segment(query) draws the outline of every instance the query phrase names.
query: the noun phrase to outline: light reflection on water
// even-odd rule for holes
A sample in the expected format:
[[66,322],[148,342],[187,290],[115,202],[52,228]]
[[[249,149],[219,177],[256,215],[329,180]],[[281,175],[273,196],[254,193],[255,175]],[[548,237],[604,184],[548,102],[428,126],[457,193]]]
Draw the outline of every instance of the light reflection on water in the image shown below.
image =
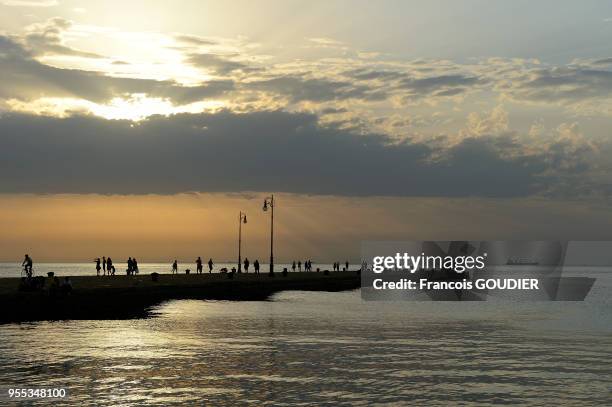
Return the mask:
[[221,302],[177,301],[158,306],[156,318],[124,321],[65,321],[0,326],[0,382],[33,386],[68,386],[71,401],[98,405],[135,404],[171,405],[208,403],[215,405],[257,404],[348,405],[392,404],[464,404],[517,403],[541,405],[611,404],[612,320],[607,296],[610,281],[603,281],[587,303],[535,303],[513,304],[459,303],[362,303],[358,292],[338,293],[286,292],[267,302]]

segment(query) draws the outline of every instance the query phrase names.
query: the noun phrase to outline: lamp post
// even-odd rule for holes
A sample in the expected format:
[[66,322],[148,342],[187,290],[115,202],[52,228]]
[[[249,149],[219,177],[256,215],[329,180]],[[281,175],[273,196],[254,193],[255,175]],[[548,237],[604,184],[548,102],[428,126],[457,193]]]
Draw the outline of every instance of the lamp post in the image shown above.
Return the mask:
[[246,213],[242,213],[240,210],[239,217],[239,228],[238,249],[238,273],[241,273],[241,269],[242,265],[241,260],[241,227],[243,223],[246,224],[247,222]]
[[264,199],[263,211],[267,211],[269,206],[271,209],[271,225],[270,246],[270,274],[272,275],[274,271],[273,242],[273,236],[274,214],[274,198],[272,194],[271,196]]

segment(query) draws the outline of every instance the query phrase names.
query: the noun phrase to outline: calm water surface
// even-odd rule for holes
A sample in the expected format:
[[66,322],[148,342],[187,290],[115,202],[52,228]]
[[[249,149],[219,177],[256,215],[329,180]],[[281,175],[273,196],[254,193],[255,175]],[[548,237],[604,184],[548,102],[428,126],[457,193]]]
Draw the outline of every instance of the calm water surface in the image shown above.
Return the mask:
[[532,405],[612,405],[612,280],[602,273],[585,303],[435,303],[431,302],[363,303],[358,292],[332,293],[284,292],[266,302],[227,302],[173,301],[157,307],[155,318],[123,321],[74,321],[0,325],[0,382],[6,385],[65,386],[70,390],[69,402],[100,405],[244,405],[408,405],[474,405],[516,403]]

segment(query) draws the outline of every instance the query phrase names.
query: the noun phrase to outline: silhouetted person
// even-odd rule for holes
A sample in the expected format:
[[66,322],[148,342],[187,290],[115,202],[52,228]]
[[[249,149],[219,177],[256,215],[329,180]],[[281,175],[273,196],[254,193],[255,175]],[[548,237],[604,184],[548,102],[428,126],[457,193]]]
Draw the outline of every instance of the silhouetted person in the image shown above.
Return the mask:
[[103,256],[102,260],[102,264],[103,274],[106,275],[107,265],[107,261],[105,257]]
[[133,262],[131,257],[129,257],[127,263],[127,274],[130,275],[132,274],[133,270]]
[[254,263],[254,269],[256,274],[259,274],[260,269],[260,265],[258,259],[256,259]]
[[201,274],[203,269],[201,257],[199,256],[196,261],[196,265],[197,273],[200,274]]
[[100,276],[101,265],[100,258],[95,259],[96,267],[97,276]]
[[346,261],[345,264],[345,270],[348,271],[349,267],[349,261]]
[[32,275],[33,262],[31,258],[28,254],[25,254],[24,260],[22,263],[22,268],[23,266],[27,277],[31,277]]
[[106,261],[107,271],[108,269],[108,275],[110,276],[112,271],[112,275],[114,275],[114,268],[113,263],[111,258],[109,257]]
[[298,261],[298,271],[301,272],[302,270],[302,262],[300,261]]
[[296,266],[296,264],[295,259],[292,263],[292,271],[295,272]]
[[244,267],[246,273],[248,273],[248,270],[250,263],[248,259],[249,258],[245,258],[245,259],[243,263]]
[[135,257],[132,261],[132,267],[134,275],[139,273],[138,265],[138,263]]
[[172,274],[174,274],[174,273],[178,274],[178,263],[176,259],[175,259],[172,265]]
[[208,262],[209,274],[212,273],[213,267],[213,262],[211,257]]

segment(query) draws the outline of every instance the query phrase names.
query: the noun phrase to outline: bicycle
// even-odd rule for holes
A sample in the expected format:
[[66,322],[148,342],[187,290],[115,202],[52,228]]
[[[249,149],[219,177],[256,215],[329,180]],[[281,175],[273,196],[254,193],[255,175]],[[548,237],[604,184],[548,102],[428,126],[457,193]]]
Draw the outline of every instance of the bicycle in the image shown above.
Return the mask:
[[32,267],[29,268],[25,266],[23,266],[21,273],[21,277],[33,278],[34,272]]

